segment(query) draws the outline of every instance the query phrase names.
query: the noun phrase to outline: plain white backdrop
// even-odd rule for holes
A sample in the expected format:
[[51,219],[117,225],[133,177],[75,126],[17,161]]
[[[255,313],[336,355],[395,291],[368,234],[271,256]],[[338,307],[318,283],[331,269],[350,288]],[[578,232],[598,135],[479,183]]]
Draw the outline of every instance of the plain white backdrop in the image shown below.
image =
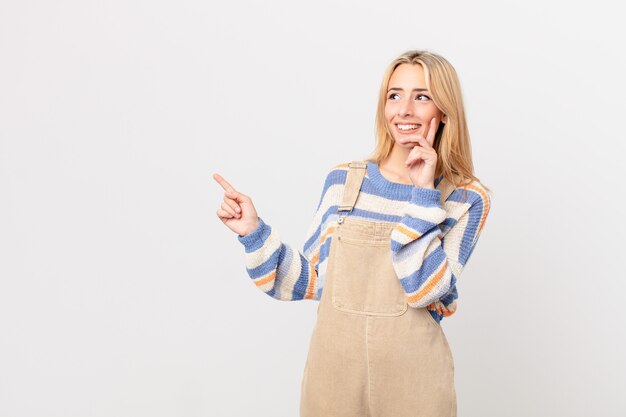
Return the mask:
[[608,1],[597,1],[587,9],[570,2],[333,2],[273,1],[269,2],[145,1],[1,1],[0,6],[0,417],[173,416],[297,416],[301,379],[318,303],[276,301],[259,291],[245,273],[243,246],[216,215],[224,193],[210,175],[220,173],[239,190],[251,196],[260,215],[291,246],[300,251],[328,170],[336,164],[366,157],[374,147],[374,116],[378,89],[387,63],[407,49],[426,49],[445,55],[460,75],[470,129],[476,174],[493,192],[492,209],[480,241],[458,283],[458,312],[441,322],[454,354],[459,417],[625,416],[624,243],[624,106],[626,63],[623,52],[623,23]]

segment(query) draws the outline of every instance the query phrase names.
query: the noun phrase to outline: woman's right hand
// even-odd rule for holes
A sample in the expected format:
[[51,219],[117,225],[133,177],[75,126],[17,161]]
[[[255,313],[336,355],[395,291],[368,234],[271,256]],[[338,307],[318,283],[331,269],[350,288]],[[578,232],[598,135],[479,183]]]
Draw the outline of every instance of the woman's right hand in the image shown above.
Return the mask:
[[221,185],[224,190],[224,200],[216,213],[222,222],[234,232],[238,233],[240,236],[244,236],[252,232],[258,227],[259,221],[257,213],[250,197],[242,193],[237,191],[222,177],[215,172],[212,177]]

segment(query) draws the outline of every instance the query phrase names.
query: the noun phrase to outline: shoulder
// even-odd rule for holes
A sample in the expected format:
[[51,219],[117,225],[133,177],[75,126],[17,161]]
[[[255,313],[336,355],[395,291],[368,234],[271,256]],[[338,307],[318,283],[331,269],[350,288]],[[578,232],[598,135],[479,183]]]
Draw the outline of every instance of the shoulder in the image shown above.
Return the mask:
[[335,203],[341,193],[346,181],[348,166],[348,161],[331,165],[327,168],[320,198],[318,204],[318,211],[321,206],[330,206]]
[[349,169],[349,163],[352,161],[345,161],[343,162],[338,162],[332,165],[327,168],[322,193],[322,199],[327,194],[333,194],[335,201],[338,197],[342,192],[345,186]]
[[350,163],[353,162],[358,161],[356,162],[361,162],[367,165],[368,161],[366,160],[353,160],[349,161],[346,161],[338,163],[332,166],[329,170],[329,175],[334,176],[341,177],[345,178],[350,168]]
[[337,174],[342,173],[346,173],[349,169],[349,161],[345,161],[347,162],[341,162],[334,165],[329,169],[329,173],[333,173]]
[[348,169],[349,171],[349,162],[341,162],[333,165],[328,168],[325,181],[324,190],[325,190],[334,185],[344,185],[346,180]]
[[[485,214],[489,211],[491,204],[491,197],[489,192],[483,184],[476,180],[474,180],[463,186],[455,188],[455,199],[465,202],[475,209],[480,208]],[[467,200],[465,196],[467,192]]]

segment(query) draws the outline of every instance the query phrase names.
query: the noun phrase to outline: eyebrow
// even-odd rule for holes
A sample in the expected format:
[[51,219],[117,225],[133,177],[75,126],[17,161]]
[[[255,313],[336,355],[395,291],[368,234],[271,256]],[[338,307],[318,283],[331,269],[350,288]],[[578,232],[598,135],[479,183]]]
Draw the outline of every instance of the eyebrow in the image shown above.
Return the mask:
[[[393,87],[388,89],[388,92],[393,90],[398,91],[403,91],[403,89],[398,87]],[[428,89],[426,88],[415,88],[411,91],[428,91]]]

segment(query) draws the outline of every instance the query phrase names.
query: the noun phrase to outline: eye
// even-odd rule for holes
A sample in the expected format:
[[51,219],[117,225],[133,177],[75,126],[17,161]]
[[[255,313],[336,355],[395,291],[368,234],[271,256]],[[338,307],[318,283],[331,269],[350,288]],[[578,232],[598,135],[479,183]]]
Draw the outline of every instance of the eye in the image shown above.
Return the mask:
[[425,101],[430,100],[430,97],[426,95],[422,94],[418,94],[416,97],[416,98],[418,101],[420,97],[424,97],[426,99],[424,100],[419,100],[421,101]]
[[394,96],[398,96],[398,93],[393,93],[389,95],[388,98],[388,99],[392,99],[393,97]]

